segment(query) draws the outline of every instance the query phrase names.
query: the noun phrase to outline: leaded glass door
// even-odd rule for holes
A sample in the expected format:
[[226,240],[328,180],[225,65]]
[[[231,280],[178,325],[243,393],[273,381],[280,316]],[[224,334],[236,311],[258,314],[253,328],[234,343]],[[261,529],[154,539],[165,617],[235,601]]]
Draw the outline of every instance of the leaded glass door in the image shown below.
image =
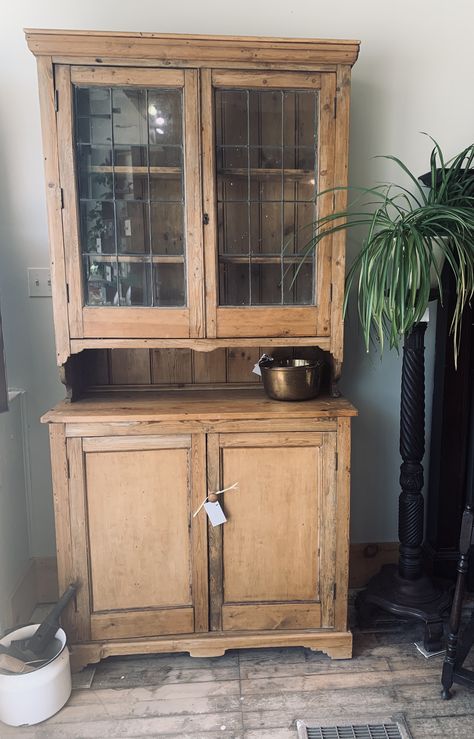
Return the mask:
[[203,304],[202,221],[199,174],[198,79],[196,70],[168,70],[78,67],[60,67],[58,71],[59,108],[58,115],[61,179],[64,184],[63,223],[67,248],[66,268],[69,291],[69,319],[72,338],[135,338],[143,337],[178,338],[204,336]]
[[317,216],[330,211],[333,205],[329,196],[316,197],[333,184],[335,129],[335,75],[292,72],[241,72],[212,70],[203,72],[203,108],[212,112],[204,120],[204,149],[209,155],[204,159],[205,187],[204,209],[209,212],[209,227],[205,230],[206,252],[206,275],[212,296],[207,303],[207,334],[215,337],[328,336],[330,332],[331,264],[331,243],[329,239],[319,247],[317,253],[302,261],[301,257],[312,235],[312,224]]

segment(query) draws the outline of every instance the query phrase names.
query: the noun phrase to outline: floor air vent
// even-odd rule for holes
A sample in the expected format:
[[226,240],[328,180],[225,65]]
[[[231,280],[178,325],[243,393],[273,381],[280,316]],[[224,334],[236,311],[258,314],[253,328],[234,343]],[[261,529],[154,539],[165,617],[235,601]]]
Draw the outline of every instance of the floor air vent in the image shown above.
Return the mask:
[[401,723],[396,722],[357,724],[310,726],[301,721],[297,721],[298,739],[410,739],[410,736],[405,726]]

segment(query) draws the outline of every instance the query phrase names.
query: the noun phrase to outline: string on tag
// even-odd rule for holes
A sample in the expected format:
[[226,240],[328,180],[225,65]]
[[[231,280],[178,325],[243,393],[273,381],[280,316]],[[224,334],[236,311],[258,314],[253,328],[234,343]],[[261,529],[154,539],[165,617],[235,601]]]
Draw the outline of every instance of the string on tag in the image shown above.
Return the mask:
[[[224,493],[238,488],[239,484],[238,482],[237,482],[232,485],[228,487],[210,494],[211,495],[216,495],[216,496]],[[197,515],[203,507],[206,502],[208,501],[209,497],[210,496],[206,496],[206,497],[202,502],[198,508],[193,514],[193,518],[197,516]]]

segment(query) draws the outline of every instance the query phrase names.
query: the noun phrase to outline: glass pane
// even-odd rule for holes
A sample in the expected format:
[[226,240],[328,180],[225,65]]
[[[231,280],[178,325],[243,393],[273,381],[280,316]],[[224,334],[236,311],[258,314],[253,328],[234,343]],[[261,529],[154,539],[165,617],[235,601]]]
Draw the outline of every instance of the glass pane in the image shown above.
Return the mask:
[[185,286],[184,263],[155,263],[153,266],[153,278],[154,304],[161,307],[182,306],[186,305],[185,292]]
[[109,254],[115,253],[115,241],[114,208],[113,202],[97,200],[83,200],[80,204],[80,220],[83,252]]
[[118,303],[118,272],[116,262],[105,261],[98,257],[90,257],[84,257],[84,269],[86,284],[86,301],[88,305],[113,305]]
[[[84,256],[84,288],[86,304],[97,305],[144,306],[157,305],[180,306],[186,303],[184,205],[183,128],[182,90],[150,89],[135,87],[76,87],[74,98],[76,127],[77,165],[80,205],[81,250]],[[157,256],[169,257],[173,255],[179,256],[179,262],[162,264]],[[94,262],[87,254],[97,254]]]
[[164,255],[173,254],[180,255],[184,255],[184,225],[182,208],[180,204],[172,203],[151,203],[151,210],[152,253]]
[[151,305],[150,275],[150,264],[145,262],[139,262],[119,261],[119,305],[136,306],[147,306]]
[[215,94],[219,264],[219,297],[221,305],[315,304],[315,260],[311,259],[299,272],[294,284],[295,268],[288,256],[303,251],[312,235],[311,224],[316,218],[317,170],[317,137],[318,93],[312,90],[217,90]]
[[283,304],[291,304],[305,305],[312,304],[314,271],[313,264],[313,257],[311,256],[301,263],[292,264],[287,262],[284,263],[283,286]]
[[218,216],[219,230],[218,234],[219,250],[219,254],[237,254],[244,255],[249,253],[249,203],[235,203],[222,203],[218,204]]
[[281,147],[282,143],[282,117],[283,95],[282,91],[278,90],[265,91],[249,90],[249,144],[254,145],[267,147],[272,146]]
[[285,203],[284,214],[284,242],[285,244],[284,255],[303,252],[312,238],[314,232],[313,225],[316,215],[315,203],[299,202]]
[[79,185],[80,197],[86,199],[94,199],[113,200],[113,184],[111,172],[111,161],[112,151],[110,147],[99,147],[84,144],[78,147],[78,158],[77,162]]
[[301,91],[287,91],[283,92],[283,145],[293,147],[308,147],[309,150],[315,152],[317,145],[317,93],[310,90]]
[[119,253],[149,253],[149,204],[139,202],[122,200],[116,202],[117,246]]
[[251,269],[251,304],[256,305],[262,305],[281,304],[281,293],[282,271],[280,263],[275,264],[252,264]]
[[248,263],[226,263],[221,262],[219,271],[220,303],[222,305],[237,306],[250,305],[250,295],[249,272]]
[[112,144],[112,130],[111,97],[109,88],[96,87],[98,88],[76,88],[76,131],[77,141],[82,143],[101,144]]
[[146,90],[137,88],[112,88],[112,102],[114,146],[129,145],[141,146],[145,147],[148,143],[147,139]]
[[180,90],[172,90],[162,91],[150,90],[148,96],[148,111],[149,145],[182,144],[182,96]]
[[261,203],[252,203],[250,207],[251,217],[251,250],[252,254],[271,254],[277,256],[281,255],[282,235],[282,210],[281,203],[277,202],[263,202]]
[[247,91],[231,90],[217,90],[215,99],[216,109],[216,141],[217,145],[230,145],[234,146],[242,144],[247,146],[248,140],[248,105],[247,101],[248,95]]

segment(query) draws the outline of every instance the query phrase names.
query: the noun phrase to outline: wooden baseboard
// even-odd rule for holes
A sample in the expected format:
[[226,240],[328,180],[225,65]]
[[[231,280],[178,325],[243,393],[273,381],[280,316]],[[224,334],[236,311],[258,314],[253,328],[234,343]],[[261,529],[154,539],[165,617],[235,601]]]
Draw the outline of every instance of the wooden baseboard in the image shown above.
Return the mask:
[[349,587],[354,588],[361,588],[366,586],[371,577],[377,573],[383,565],[396,563],[398,560],[399,542],[385,542],[381,543],[356,543],[350,545],[349,583]]

